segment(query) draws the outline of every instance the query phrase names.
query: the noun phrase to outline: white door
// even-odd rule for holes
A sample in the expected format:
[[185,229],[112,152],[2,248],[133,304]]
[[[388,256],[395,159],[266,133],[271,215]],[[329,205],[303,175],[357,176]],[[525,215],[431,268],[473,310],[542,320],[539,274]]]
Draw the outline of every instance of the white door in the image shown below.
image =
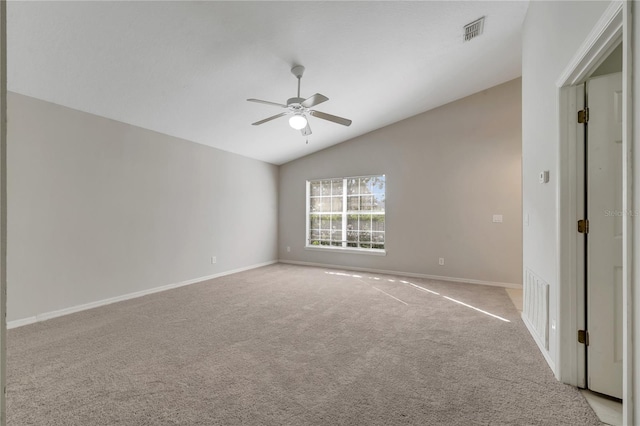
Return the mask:
[[622,399],[622,214],[622,165],[622,79],[621,72],[594,78],[587,82],[587,92],[589,111],[589,118],[587,126],[587,157],[586,161],[587,185],[587,214],[589,221],[589,230],[587,236],[587,327],[589,338],[587,349],[587,367],[588,389]]

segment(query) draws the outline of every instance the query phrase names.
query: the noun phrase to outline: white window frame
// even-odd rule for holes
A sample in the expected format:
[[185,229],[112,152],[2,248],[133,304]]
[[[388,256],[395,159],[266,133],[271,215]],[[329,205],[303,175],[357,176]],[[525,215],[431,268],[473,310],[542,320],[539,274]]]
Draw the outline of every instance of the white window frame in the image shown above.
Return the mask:
[[[339,252],[375,255],[386,255],[386,219],[385,222],[384,231],[370,231],[373,232],[383,232],[385,237],[384,244],[384,248],[372,248],[348,247],[346,239],[348,223],[348,214],[362,214],[367,210],[358,210],[358,213],[348,210],[347,198],[349,195],[347,189],[347,183],[349,179],[355,179],[371,177],[383,177],[385,181],[385,201],[386,199],[386,191],[387,183],[385,174],[376,174],[374,175],[339,177],[310,179],[306,181],[305,240],[305,249],[310,250]],[[311,212],[311,183],[326,180],[333,181],[338,180],[342,180],[343,187],[342,192],[342,213],[342,227],[341,232],[343,237],[342,246],[326,245],[311,245],[310,224],[310,215],[313,213],[321,213],[328,214],[325,212]],[[386,204],[385,211],[372,211],[368,214],[386,216]],[[329,195],[329,200],[333,197]],[[330,214],[335,214],[332,210]],[[358,196],[363,195],[359,193]]]

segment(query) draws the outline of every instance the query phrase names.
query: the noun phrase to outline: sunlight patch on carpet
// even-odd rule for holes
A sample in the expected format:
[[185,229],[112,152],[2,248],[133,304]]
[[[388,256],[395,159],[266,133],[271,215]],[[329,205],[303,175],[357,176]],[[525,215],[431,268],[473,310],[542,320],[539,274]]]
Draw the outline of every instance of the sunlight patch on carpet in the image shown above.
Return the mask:
[[[415,289],[425,292],[440,296],[448,300],[471,309],[502,321],[510,323],[511,321],[495,314],[489,312],[455,299],[418,285],[404,280],[399,280],[400,283],[408,285]],[[340,272],[325,271],[325,274],[356,278],[363,282],[364,282],[362,275],[351,274]],[[368,279],[376,281],[387,281],[394,284],[397,281],[393,279],[386,279],[369,275]],[[390,297],[399,301],[408,306],[409,304],[377,288],[372,286],[376,290],[380,291]]]

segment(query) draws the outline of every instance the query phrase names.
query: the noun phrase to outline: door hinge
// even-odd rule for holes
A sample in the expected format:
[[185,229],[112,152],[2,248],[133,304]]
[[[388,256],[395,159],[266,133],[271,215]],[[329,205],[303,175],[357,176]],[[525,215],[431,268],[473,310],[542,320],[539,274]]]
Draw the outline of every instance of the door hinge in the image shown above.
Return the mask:
[[589,346],[589,336],[588,331],[584,330],[578,330],[578,342],[582,344],[585,344],[585,346]]
[[579,233],[588,234],[589,232],[589,223],[588,219],[582,219],[577,222],[577,226],[578,230]]
[[589,108],[585,108],[585,109],[578,111],[578,123],[588,123],[589,119]]

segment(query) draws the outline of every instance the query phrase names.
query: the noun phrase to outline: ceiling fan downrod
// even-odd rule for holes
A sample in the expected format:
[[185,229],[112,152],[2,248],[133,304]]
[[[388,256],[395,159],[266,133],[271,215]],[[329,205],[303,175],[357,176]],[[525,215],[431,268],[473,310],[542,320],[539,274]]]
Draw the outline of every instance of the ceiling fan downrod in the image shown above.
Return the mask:
[[300,98],[300,93],[301,79],[304,73],[305,69],[305,67],[301,65],[295,65],[291,70],[292,74],[297,78],[298,82],[298,84],[297,97]]

